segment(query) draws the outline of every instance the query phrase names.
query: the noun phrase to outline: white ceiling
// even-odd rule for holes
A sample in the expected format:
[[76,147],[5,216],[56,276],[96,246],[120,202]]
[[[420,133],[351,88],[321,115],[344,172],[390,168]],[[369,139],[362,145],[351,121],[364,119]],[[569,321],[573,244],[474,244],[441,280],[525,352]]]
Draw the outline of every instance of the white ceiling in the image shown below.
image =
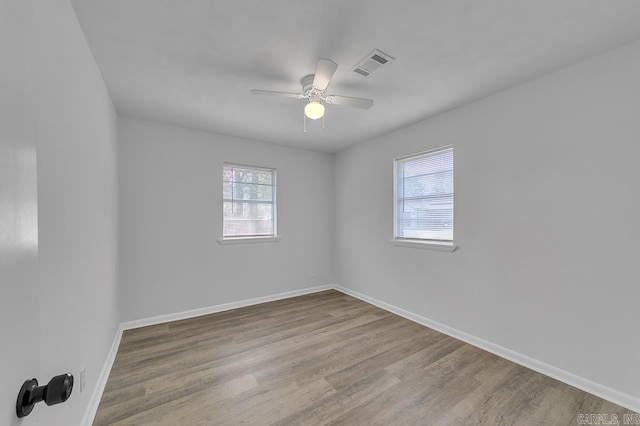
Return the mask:
[[[165,122],[235,136],[331,152],[336,151],[630,42],[640,38],[640,1],[632,0],[314,0],[72,0],[73,4],[119,114]],[[300,78],[314,72],[318,58],[330,58],[340,65],[326,93],[375,99],[375,105],[368,111],[329,105],[326,114],[326,130],[317,122],[308,123],[308,134],[302,133],[303,100],[280,99],[250,95],[249,89],[301,92]],[[362,77],[352,71],[353,66],[375,47],[397,59],[369,77]]]

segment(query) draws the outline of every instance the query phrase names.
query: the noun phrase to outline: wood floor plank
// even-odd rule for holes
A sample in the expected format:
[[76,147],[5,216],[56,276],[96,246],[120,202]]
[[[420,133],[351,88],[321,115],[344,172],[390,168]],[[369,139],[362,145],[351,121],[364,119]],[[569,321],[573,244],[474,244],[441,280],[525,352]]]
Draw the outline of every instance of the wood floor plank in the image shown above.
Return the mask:
[[332,290],[128,331],[124,334],[94,422],[95,426],[110,425],[305,425],[341,424],[352,425],[396,425],[547,424],[551,425],[576,424],[578,414],[616,414],[620,420],[628,410],[455,339],[338,292]]

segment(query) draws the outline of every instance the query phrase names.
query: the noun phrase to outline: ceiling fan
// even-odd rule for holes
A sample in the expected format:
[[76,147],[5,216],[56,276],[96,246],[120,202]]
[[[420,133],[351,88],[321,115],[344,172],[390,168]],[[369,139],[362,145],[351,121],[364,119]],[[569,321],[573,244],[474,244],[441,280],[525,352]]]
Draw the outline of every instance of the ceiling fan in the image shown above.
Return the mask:
[[349,106],[364,109],[369,109],[373,104],[373,100],[368,99],[335,95],[326,95],[325,92],[338,66],[336,63],[329,59],[319,59],[315,74],[311,74],[306,76],[301,79],[302,93],[292,93],[261,90],[251,90],[250,92],[256,95],[261,95],[297,99],[307,99],[308,101],[304,108],[304,117],[316,120],[324,116],[325,108],[324,104]]

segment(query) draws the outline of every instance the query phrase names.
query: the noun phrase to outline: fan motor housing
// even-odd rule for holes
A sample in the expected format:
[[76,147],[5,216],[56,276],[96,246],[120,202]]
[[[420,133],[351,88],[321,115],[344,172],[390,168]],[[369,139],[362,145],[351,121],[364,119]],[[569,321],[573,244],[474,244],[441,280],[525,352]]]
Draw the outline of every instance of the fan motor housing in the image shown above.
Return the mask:
[[312,86],[315,76],[315,74],[309,74],[301,79],[301,83],[303,91],[303,93],[307,94],[308,92],[312,90]]

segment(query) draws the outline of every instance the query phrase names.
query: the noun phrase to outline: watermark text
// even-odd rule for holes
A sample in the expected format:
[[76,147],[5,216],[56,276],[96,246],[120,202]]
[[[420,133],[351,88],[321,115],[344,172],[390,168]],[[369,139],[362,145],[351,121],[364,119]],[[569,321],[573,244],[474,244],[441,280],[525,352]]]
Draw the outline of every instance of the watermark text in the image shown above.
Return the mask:
[[640,414],[636,413],[624,413],[621,419],[618,414],[600,413],[586,413],[577,415],[577,425],[584,425],[640,425]]

